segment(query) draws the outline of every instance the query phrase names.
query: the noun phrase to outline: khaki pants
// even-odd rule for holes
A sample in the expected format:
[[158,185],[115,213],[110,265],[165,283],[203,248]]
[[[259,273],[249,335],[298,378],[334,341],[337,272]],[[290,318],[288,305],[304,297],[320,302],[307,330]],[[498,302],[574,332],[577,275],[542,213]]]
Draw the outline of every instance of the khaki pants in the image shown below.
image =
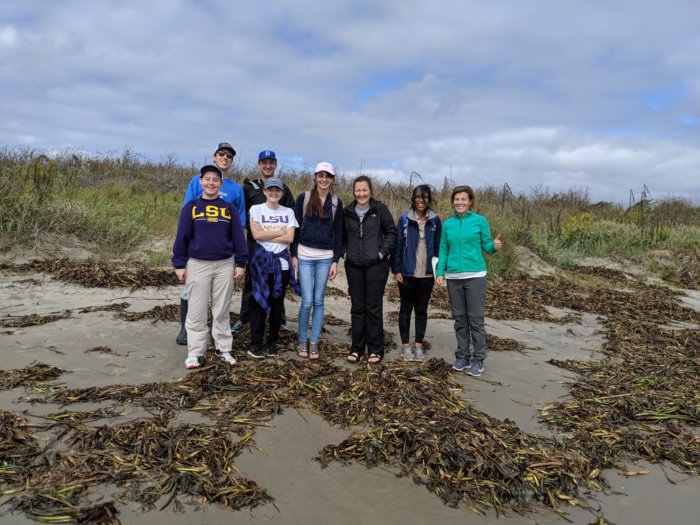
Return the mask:
[[229,312],[233,286],[234,258],[213,261],[189,258],[186,267],[186,285],[189,299],[187,316],[185,326],[187,334],[188,357],[200,357],[204,355],[208,345],[209,333],[207,326],[208,305],[211,301],[212,317],[212,333],[218,352],[230,352],[232,348],[232,338],[229,321]]

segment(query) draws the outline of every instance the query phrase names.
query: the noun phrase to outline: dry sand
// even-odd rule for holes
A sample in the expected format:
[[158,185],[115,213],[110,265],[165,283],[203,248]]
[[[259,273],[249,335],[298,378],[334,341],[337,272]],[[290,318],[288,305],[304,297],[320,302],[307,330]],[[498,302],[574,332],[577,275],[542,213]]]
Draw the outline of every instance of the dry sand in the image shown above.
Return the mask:
[[[202,512],[188,506],[185,514],[176,514],[170,509],[143,513],[134,507],[118,505],[123,524],[209,524],[265,522],[284,524],[323,523],[346,524],[530,524],[556,524],[568,522],[544,507],[524,517],[513,513],[498,518],[493,511],[482,517],[465,508],[449,508],[427,490],[390,470],[333,464],[323,470],[313,459],[324,445],[344,439],[349,431],[332,426],[312,413],[288,409],[265,428],[258,429],[254,439],[260,450],[246,450],[235,462],[243,474],[267,489],[276,503],[232,512],[213,505]],[[68,309],[73,311],[71,318],[34,327],[2,329],[0,340],[3,369],[23,368],[34,361],[51,364],[70,371],[58,380],[72,387],[165,381],[184,376],[185,350],[173,342],[179,327],[176,323],[129,322],[115,319],[111,312],[76,313],[83,307],[129,302],[131,312],[179,302],[180,287],[131,291],[83,288],[64,284],[43,275],[0,274],[0,316],[56,313]],[[488,358],[484,375],[478,380],[456,372],[453,379],[464,387],[464,396],[477,408],[494,417],[513,419],[526,432],[548,434],[548,429],[536,421],[537,409],[566,395],[565,385],[574,374],[545,363],[552,358],[594,359],[603,340],[596,317],[584,315],[582,323],[566,325],[520,321],[486,321],[490,334],[518,340],[526,345],[526,352],[492,352]],[[634,469],[649,468],[650,474],[626,479],[616,469],[605,473],[612,489],[606,494],[593,495],[607,519],[619,525],[659,524],[696,525],[700,522],[700,481],[677,473],[667,466],[642,464],[630,466]],[[452,362],[455,343],[451,320],[429,320],[428,339],[433,346],[428,355]],[[31,405],[21,400],[27,395],[23,389],[0,392],[0,409],[35,414],[56,411],[56,406]],[[349,300],[329,297],[326,311],[341,319],[349,319]],[[594,522],[593,514],[573,507],[567,517],[572,523],[584,525]],[[23,515],[9,514],[0,507],[1,524],[31,523]],[[117,355],[83,352],[97,346],[109,346]],[[329,327],[334,336],[346,339],[344,327]],[[287,302],[290,316],[296,318],[297,303]],[[688,297],[687,303],[698,308],[698,295]],[[239,294],[235,294],[231,309],[238,311]],[[397,305],[386,302],[385,313],[397,309]],[[398,349],[387,353],[387,359],[397,359]],[[346,282],[341,274],[335,284],[341,288]],[[386,326],[398,335],[397,326]],[[296,358],[285,352],[284,359]]]

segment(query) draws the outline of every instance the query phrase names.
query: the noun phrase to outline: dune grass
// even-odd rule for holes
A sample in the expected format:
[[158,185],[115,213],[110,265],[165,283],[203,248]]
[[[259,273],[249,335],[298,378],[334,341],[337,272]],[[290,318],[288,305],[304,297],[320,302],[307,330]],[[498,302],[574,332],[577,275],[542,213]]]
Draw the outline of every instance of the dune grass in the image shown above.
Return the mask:
[[[50,156],[29,148],[0,149],[0,201],[4,214],[0,229],[0,247],[39,246],[49,237],[55,239],[69,236],[97,248],[101,254],[110,257],[141,251],[144,258],[155,265],[167,263],[167,253],[148,251],[142,247],[154,238],[172,239],[186,186],[198,167],[178,165],[172,158],[152,163],[127,150],[122,154],[90,157],[68,151]],[[642,200],[629,207],[609,202],[592,203],[585,191],[552,192],[543,188],[535,188],[528,194],[515,194],[507,186],[474,188],[477,196],[475,210],[488,218],[494,235],[500,232],[506,245],[496,257],[489,257],[490,274],[495,275],[515,271],[514,245],[524,245],[554,264],[567,267],[583,256],[641,256],[651,250],[666,250],[684,260],[698,260],[700,251],[700,208],[685,200],[671,197],[656,202]],[[415,172],[407,182],[375,182],[375,196],[387,204],[395,218],[408,208],[412,187],[423,182]],[[434,192],[434,208],[444,220],[451,214],[450,195],[455,183],[445,181]],[[281,175],[295,195],[312,187],[312,173],[281,170]],[[351,177],[337,176],[335,189],[346,204],[352,200]],[[254,168],[233,171],[233,178],[240,182],[246,177],[258,177]]]

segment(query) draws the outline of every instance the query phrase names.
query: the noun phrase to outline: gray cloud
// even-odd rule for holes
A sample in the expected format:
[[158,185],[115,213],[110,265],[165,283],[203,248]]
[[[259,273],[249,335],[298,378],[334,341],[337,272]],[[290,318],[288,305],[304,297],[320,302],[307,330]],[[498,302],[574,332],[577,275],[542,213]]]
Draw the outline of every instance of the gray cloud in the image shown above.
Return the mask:
[[446,176],[479,184],[508,184],[523,191],[539,184],[558,192],[574,185],[589,189],[592,199],[626,200],[628,190],[645,182],[654,192],[700,199],[700,41],[695,26],[700,7],[694,0],[615,2],[486,2],[391,0],[365,5],[353,1],[288,3],[280,0],[235,6],[225,1],[82,2],[72,1],[47,3],[31,0],[6,7],[0,27],[0,72],[2,76],[0,142],[9,145],[31,145],[49,149],[74,148],[93,153],[123,150],[125,146],[156,160],[172,152],[182,162],[202,162],[220,139],[233,142],[240,154],[236,161],[252,165],[260,148],[275,148],[286,167],[304,168],[326,158],[351,175],[359,170],[403,181],[414,170],[436,185]]

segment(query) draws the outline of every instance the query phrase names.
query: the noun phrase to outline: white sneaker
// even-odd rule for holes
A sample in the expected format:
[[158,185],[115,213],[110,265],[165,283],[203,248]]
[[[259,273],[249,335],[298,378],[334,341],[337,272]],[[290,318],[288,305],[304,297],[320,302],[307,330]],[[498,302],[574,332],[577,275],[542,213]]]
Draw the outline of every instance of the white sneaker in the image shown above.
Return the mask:
[[235,365],[237,363],[236,359],[232,356],[230,352],[221,352],[219,355],[221,359],[222,359],[231,365]]
[[188,357],[185,361],[185,365],[187,369],[194,369],[200,367],[199,359],[196,357]]
[[402,347],[401,354],[401,358],[405,361],[413,361],[414,359],[414,354],[413,350],[410,346],[408,347]]

